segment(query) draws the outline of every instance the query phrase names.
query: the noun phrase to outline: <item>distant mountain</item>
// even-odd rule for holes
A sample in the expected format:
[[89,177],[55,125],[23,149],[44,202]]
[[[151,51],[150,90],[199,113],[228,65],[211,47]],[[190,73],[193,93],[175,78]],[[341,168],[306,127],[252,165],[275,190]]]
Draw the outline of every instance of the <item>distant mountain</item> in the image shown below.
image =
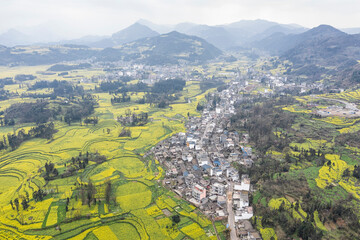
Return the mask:
[[[288,35],[281,33],[276,33],[260,41],[256,42],[253,46],[279,56],[283,60],[287,60],[292,63],[292,67],[288,70],[287,74],[299,76],[306,76],[313,80],[319,80],[323,78],[323,74],[334,76],[334,79],[340,78],[345,75],[345,72],[352,72],[354,67],[357,65],[360,58],[360,34],[356,35],[350,35],[328,25],[321,25],[300,34],[292,34]],[[345,82],[349,84],[350,80]]]
[[360,28],[346,28],[342,29],[339,29],[342,31],[349,34],[360,34]]
[[60,42],[61,45],[66,44],[86,45],[92,45],[92,44],[103,40],[107,38],[109,38],[109,36],[103,36],[89,35],[77,39],[69,40],[64,40]]
[[176,31],[181,33],[185,33],[186,34],[194,28],[201,27],[209,27],[206,25],[201,25],[193,23],[187,22],[183,22],[185,23],[180,23],[172,27],[174,29],[171,31]]
[[279,24],[271,27],[257,34],[252,36],[249,41],[254,42],[252,41],[256,41],[260,39],[264,39],[276,33],[279,33],[287,35],[292,34],[299,34],[307,31],[308,29],[305,28],[300,26],[295,28],[290,25],[283,25]]
[[200,38],[195,36],[190,36],[175,31],[168,33],[153,37],[141,39],[121,46],[117,48],[107,48],[102,51],[99,56],[99,60],[106,60],[110,57],[113,61],[115,56],[120,60],[124,60],[128,61],[130,60],[147,64],[152,65],[176,64],[182,61],[191,62],[203,62],[217,57],[223,53],[220,50],[211,44]]
[[224,25],[223,25],[226,29],[230,30],[233,29],[240,29],[246,32],[250,35],[255,35],[260,33],[272,27],[279,25],[279,23],[269,21],[265,20],[258,19],[256,20],[243,20],[236,22]]
[[91,58],[95,56],[99,51],[91,49],[86,46],[70,45],[56,45],[58,46],[44,47],[30,47],[24,48],[20,46],[11,48],[3,46],[4,47],[0,46],[0,65],[18,66],[19,65],[43,65],[57,63],[65,61],[83,60]]
[[360,35],[350,35],[332,27],[327,25],[320,25],[320,26],[312,29],[302,34],[297,35],[292,38],[296,40],[296,46],[286,51],[281,56],[291,61],[296,65],[302,66],[308,64],[324,66],[332,66],[343,69],[357,63],[360,58]]
[[[34,27],[24,27],[17,29],[10,29],[4,33],[0,34],[0,44],[7,45],[5,46],[11,47],[19,45],[29,45],[42,43],[42,44],[50,42],[57,42],[63,39],[62,35],[57,32],[53,32],[52,29],[46,28],[43,26],[36,26]],[[52,28],[57,30],[58,32],[59,28]]]
[[1,34],[0,35],[0,44],[3,45],[10,47],[12,47],[17,45],[21,45],[30,44],[31,42],[31,40],[29,40],[29,36],[28,36],[25,34],[14,29],[11,29]]
[[138,20],[143,24],[151,28],[160,32],[162,31],[171,29],[185,34],[197,36],[204,39],[210,43],[221,49],[227,49],[238,46],[246,46],[249,42],[258,41],[271,35],[278,32],[286,34],[302,33],[306,31],[307,29],[298,25],[292,24],[281,24],[264,20],[244,20],[234,23],[216,26],[201,25],[192,23],[181,23],[173,26],[169,25],[157,25],[145,20]]
[[301,33],[307,30],[307,29],[295,24],[281,24],[264,20],[244,20],[230,24],[215,26],[203,25],[187,22],[181,23],[174,25],[162,25],[153,23],[144,19],[140,19],[134,24],[116,33],[109,37],[99,36],[86,37],[78,39],[66,41],[61,41],[60,44],[68,43],[73,44],[87,45],[91,47],[101,48],[114,47],[143,38],[157,36],[159,33],[164,34],[172,31],[176,31],[184,34],[196,36],[202,38],[220,49],[225,50],[237,47],[246,47],[251,42],[260,40],[266,38],[275,33],[293,34],[297,33]]
[[144,38],[112,48],[106,48],[101,50],[82,45],[68,44],[38,47],[40,46],[24,47],[20,46],[14,47],[8,47],[0,45],[0,65],[18,66],[19,65],[39,65],[52,64],[70,61],[93,59],[93,61],[132,61],[152,65],[176,64],[181,62],[200,63],[213,59],[223,53],[217,48],[199,37],[190,36],[176,32],[160,35],[153,37]]
[[172,31],[176,28],[174,27],[176,26],[170,25],[157,24],[147,20],[141,19],[140,19],[136,22],[142,25],[146,26],[155,31],[161,34],[167,33]]
[[280,55],[300,44],[306,42],[317,41],[321,41],[328,38],[334,37],[338,37],[343,36],[347,34],[330,26],[326,25],[321,25],[317,27],[300,34],[287,34],[289,35],[283,33],[277,32],[259,41],[254,42],[250,44],[250,46],[267,51],[272,54]]
[[237,46],[247,46],[249,43],[263,39],[272,35],[272,34],[279,33],[288,34],[305,32],[307,29],[301,26],[293,24],[281,24],[265,20],[257,19],[259,20],[241,20],[241,21],[229,24],[223,26],[232,36]]
[[234,46],[235,42],[232,35],[225,29],[222,27],[217,26],[199,25],[195,25],[193,26],[188,28],[188,29],[181,31],[189,35],[192,35],[197,36],[204,39],[215,46],[224,50],[233,46]]
[[117,46],[140,39],[149,37],[153,37],[159,35],[159,34],[148,27],[139,23],[136,23],[118,32],[113,34],[110,38],[108,38],[89,44],[89,46],[94,47],[104,48]]

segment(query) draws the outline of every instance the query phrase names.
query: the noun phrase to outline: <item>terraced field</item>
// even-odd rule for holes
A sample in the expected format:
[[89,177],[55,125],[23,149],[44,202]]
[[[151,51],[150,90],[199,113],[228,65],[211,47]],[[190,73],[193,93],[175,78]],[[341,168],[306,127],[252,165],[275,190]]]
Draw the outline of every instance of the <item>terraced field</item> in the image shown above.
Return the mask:
[[[205,94],[199,91],[198,82],[193,82],[187,87],[183,96],[192,99],[191,103],[179,102],[166,109],[159,109],[148,104],[137,104],[133,102],[114,105],[110,103],[111,94],[97,93],[99,106],[95,110],[94,116],[99,118],[98,124],[82,125],[76,122],[70,125],[55,120],[55,127],[58,131],[51,140],[35,138],[24,142],[14,151],[1,151],[0,156],[0,238],[5,239],[108,239],[216,239],[215,232],[210,221],[206,218],[194,207],[161,187],[159,183],[164,173],[163,168],[150,158],[143,158],[144,153],[160,141],[178,132],[185,130],[184,125],[188,113],[195,117],[200,114],[195,111],[197,103],[203,99]],[[100,164],[91,163],[84,169],[79,170],[75,175],[46,182],[41,174],[46,163],[52,162],[60,172],[65,170],[64,164],[74,157],[87,152],[96,153],[106,156],[107,161]],[[150,122],[142,127],[130,127],[132,137],[118,137],[123,127],[116,121],[116,117],[125,114],[127,108],[136,113],[143,111],[149,113]],[[91,181],[94,186],[95,196],[98,200],[95,204],[83,204],[83,192]],[[44,190],[47,194],[44,200],[36,202],[32,194],[40,189]],[[5,109],[13,103],[19,101],[34,101],[30,99],[12,99],[1,103],[1,109]],[[106,186],[110,180],[112,196],[109,203],[105,202]],[[0,127],[0,137],[14,131],[12,127]],[[181,222],[174,226],[170,216],[176,214],[181,215]],[[22,199],[28,199],[29,208],[25,211],[21,205]],[[18,210],[9,203],[19,198],[20,205]],[[28,68],[28,74],[34,74],[40,69]],[[95,73],[78,72],[78,75],[90,75]],[[8,86],[12,91],[16,91],[17,86]],[[30,128],[31,124],[16,127]],[[219,229],[225,230],[218,223]],[[94,88],[90,83],[89,89]]]

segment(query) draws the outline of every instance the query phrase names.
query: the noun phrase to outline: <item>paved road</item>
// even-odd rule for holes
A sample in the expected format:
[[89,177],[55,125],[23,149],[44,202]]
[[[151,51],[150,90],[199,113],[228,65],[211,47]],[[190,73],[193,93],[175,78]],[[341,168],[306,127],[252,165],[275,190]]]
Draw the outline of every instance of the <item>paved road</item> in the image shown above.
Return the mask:
[[230,239],[233,240],[238,240],[235,227],[235,221],[233,207],[232,199],[233,193],[233,189],[234,185],[233,182],[230,182],[229,184],[229,188],[227,194],[227,203],[228,217],[228,221],[230,232]]

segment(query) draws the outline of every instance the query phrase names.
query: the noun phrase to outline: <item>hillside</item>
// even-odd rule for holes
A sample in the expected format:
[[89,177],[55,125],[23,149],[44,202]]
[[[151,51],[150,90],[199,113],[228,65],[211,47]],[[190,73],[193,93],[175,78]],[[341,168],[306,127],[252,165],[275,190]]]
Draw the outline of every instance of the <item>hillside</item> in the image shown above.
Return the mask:
[[129,61],[132,60],[150,65],[165,64],[176,64],[181,61],[194,62],[201,62],[215,58],[222,53],[219,49],[198,37],[185,35],[175,31],[170,33],[150,38],[141,39],[121,46],[113,49],[104,49],[100,54],[99,60],[105,60],[110,57],[113,61],[116,58]]

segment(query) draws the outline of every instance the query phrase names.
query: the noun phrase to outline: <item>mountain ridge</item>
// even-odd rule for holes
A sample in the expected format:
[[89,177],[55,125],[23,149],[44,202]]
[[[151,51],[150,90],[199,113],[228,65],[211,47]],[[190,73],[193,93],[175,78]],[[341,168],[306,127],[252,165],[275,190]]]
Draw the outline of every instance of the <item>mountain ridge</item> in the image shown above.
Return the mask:
[[120,46],[112,50],[108,49],[105,51],[112,51],[112,53],[117,53],[118,57],[123,60],[132,60],[150,65],[165,64],[176,64],[182,61],[195,62],[203,62],[217,57],[223,53],[217,48],[203,39],[195,36],[191,36],[175,31],[173,31],[168,33],[152,37],[140,39]]
[[106,38],[97,42],[90,44],[89,43],[90,47],[95,47],[104,48],[117,46],[126,43],[134,41],[142,38],[151,37],[159,35],[159,34],[148,27],[139,23],[134,23],[126,28],[112,34],[110,38]]

